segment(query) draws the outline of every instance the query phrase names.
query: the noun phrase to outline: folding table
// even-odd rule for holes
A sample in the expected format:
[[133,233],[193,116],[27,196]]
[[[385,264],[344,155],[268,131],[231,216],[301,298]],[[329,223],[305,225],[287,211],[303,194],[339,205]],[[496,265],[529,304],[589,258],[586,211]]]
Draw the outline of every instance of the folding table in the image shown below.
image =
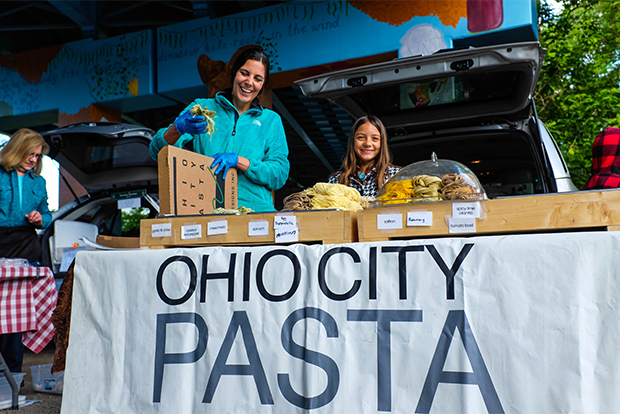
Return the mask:
[[[51,321],[51,315],[56,306],[57,294],[53,273],[48,267],[0,267],[0,334],[24,332],[22,339],[23,344],[37,354],[43,350],[52,339],[54,334],[54,327]],[[1,354],[0,356],[0,371],[4,374],[12,388],[12,409],[18,409],[18,401],[19,387],[15,382]]]

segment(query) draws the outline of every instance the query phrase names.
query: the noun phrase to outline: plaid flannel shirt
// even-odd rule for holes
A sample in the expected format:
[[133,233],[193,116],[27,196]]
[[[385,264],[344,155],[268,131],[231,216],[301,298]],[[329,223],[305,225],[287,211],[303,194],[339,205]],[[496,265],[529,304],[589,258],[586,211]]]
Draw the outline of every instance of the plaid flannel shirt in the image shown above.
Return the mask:
[[[365,175],[363,179],[355,176],[351,176],[349,186],[358,190],[361,196],[363,196],[375,198],[379,190],[377,183],[377,174],[376,169],[374,166],[369,173]],[[400,170],[401,168],[390,165],[387,169],[384,178],[384,184]],[[343,171],[339,170],[328,177],[328,183],[339,183],[339,179]]]
[[610,127],[601,132],[596,138],[593,144],[592,151],[592,176],[581,189],[585,190],[611,188],[620,188],[620,128],[614,127]]

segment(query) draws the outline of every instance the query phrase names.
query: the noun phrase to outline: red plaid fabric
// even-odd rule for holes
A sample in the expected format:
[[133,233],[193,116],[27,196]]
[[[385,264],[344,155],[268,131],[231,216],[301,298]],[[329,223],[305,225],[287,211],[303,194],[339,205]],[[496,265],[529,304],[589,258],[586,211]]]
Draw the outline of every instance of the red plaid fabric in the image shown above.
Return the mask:
[[585,190],[611,188],[620,188],[620,128],[614,127],[610,127],[601,132],[596,138],[593,144],[592,153],[592,176],[581,189]]
[[0,267],[0,334],[20,332],[25,332],[22,338],[23,344],[37,354],[52,340],[54,333],[54,327],[51,321],[51,315],[56,306],[57,294],[52,271],[48,268],[26,267]]

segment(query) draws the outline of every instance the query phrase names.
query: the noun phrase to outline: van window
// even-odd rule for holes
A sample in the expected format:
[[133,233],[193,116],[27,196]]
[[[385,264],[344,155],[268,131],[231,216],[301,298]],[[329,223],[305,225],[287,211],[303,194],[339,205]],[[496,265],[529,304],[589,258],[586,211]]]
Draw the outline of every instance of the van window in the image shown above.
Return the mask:
[[391,84],[371,89],[364,89],[359,92],[351,93],[349,97],[367,112],[380,116],[397,112],[414,112],[426,108],[433,107],[437,110],[450,110],[450,107],[484,103],[494,104],[511,102],[515,99],[517,89],[525,76],[522,71],[512,70],[514,71],[489,71],[475,72],[463,71],[449,77],[435,78],[420,83],[408,82]]
[[500,134],[496,131],[488,131],[484,133],[465,134],[442,139],[436,136],[429,139],[392,141],[390,147],[394,160],[394,164],[404,167],[415,162],[430,160],[432,152],[436,153],[438,158],[460,162],[469,168],[474,172],[490,198],[515,195],[543,193],[543,189],[533,149],[526,135],[517,131],[508,134],[504,131]]

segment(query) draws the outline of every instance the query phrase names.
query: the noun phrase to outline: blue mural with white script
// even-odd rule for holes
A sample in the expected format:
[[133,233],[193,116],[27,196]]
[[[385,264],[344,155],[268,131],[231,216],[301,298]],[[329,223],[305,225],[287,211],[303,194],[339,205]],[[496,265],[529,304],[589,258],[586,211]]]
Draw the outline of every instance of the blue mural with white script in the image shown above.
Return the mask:
[[60,45],[51,53],[40,56],[35,64],[25,64],[26,59],[0,57],[0,116],[22,115],[51,110],[72,114],[96,102],[123,112],[133,111],[168,105],[208,93],[206,85],[218,76],[225,76],[225,66],[239,48],[252,44],[260,45],[270,55],[273,73],[281,72],[395,51],[402,57],[420,54],[430,54],[440,49],[453,47],[455,40],[486,34],[498,34],[518,28],[526,28],[536,37],[536,17],[535,0],[499,0],[484,3],[493,9],[480,9],[479,2],[468,0],[414,0],[406,2],[318,1],[298,0],[216,19],[203,18],[164,27],[101,40],[86,40]]

